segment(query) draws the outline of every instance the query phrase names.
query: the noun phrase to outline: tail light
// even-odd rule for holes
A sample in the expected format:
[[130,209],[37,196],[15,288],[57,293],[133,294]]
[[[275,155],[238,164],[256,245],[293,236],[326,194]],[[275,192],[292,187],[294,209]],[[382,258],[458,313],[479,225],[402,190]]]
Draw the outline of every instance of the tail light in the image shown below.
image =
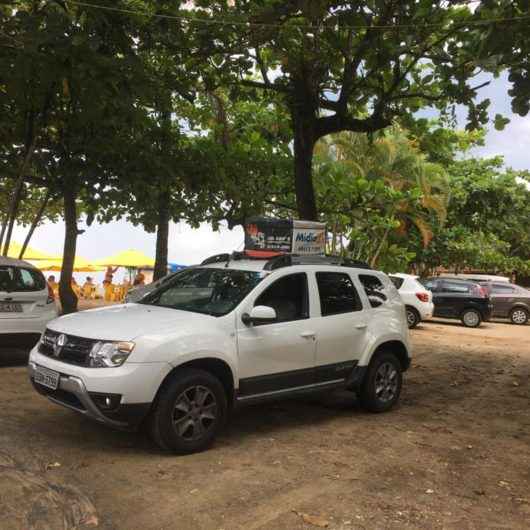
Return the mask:
[[428,293],[422,292],[418,292],[420,293],[416,293],[416,297],[422,302],[427,302],[429,301],[429,297]]
[[55,299],[55,296],[52,288],[47,282],[48,293],[47,304],[54,303]]

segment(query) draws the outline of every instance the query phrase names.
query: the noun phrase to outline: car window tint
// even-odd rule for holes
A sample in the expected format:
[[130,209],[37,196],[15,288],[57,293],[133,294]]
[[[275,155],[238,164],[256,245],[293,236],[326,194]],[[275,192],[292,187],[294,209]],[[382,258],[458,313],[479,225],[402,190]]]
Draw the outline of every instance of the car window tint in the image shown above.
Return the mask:
[[400,289],[404,282],[404,278],[399,277],[395,276],[389,276],[390,279],[394,285],[397,289]]
[[0,269],[0,291],[9,292],[14,290],[15,282],[15,270],[13,267],[1,266]]
[[25,289],[34,289],[36,286],[35,280],[28,270],[24,269],[20,269],[20,276],[21,286]]
[[359,296],[349,276],[345,273],[325,272],[316,272],[316,278],[320,300],[321,312],[321,316],[326,316],[352,312],[362,310],[362,305]]
[[174,309],[207,314],[214,316],[220,316],[230,312],[249,294],[264,277],[262,273],[255,271],[245,271],[222,268],[197,268],[188,268],[181,273],[176,275],[168,282],[142,297],[139,303],[166,307]]
[[388,299],[384,291],[385,290],[384,286],[378,277],[371,275],[363,274],[358,276],[361,282],[372,307],[378,307]]
[[437,284],[436,280],[420,280],[420,282],[419,283],[423,285],[427,290],[434,291],[436,290]]
[[470,293],[470,284],[465,283],[446,281],[442,281],[442,288],[443,292],[458,293]]
[[500,294],[513,293],[517,290],[515,288],[509,285],[505,284],[493,284],[491,289],[492,293],[496,294]]
[[40,271],[36,270],[17,267],[2,266],[0,269],[0,291],[9,292],[31,292],[44,290],[46,287],[46,283],[44,277]]
[[[307,285],[307,275],[304,273],[297,273],[282,277],[270,285],[255,301],[254,306],[262,305],[272,307],[276,312],[277,318],[276,322],[284,322],[309,318],[308,290]],[[265,323],[259,325],[268,325]]]

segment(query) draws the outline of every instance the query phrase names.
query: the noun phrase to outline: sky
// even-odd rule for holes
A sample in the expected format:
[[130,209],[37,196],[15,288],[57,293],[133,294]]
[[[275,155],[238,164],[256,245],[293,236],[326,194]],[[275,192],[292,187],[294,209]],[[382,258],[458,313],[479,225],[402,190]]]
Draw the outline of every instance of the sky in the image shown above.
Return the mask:
[[[481,89],[480,96],[491,98],[490,113],[492,117],[498,112],[511,120],[503,131],[492,130],[488,132],[484,146],[473,150],[473,156],[489,156],[503,155],[506,165],[518,169],[530,169],[529,141],[530,135],[530,116],[520,117],[512,114],[508,95],[509,83],[505,76],[491,82],[490,86]],[[224,227],[215,233],[206,223],[196,230],[181,222],[170,226],[169,249],[169,261],[187,265],[196,263],[213,254],[241,249],[243,244],[243,232],[240,226],[231,231]],[[103,225],[94,224],[87,228],[81,220],[80,228],[87,231],[78,238],[77,254],[85,258],[91,260],[105,257],[125,249],[133,248],[141,251],[150,256],[154,256],[155,244],[155,235],[146,233],[143,229],[122,220]],[[36,230],[30,245],[38,250],[61,255],[64,235],[64,224],[60,222],[56,224],[47,223]],[[14,239],[19,242],[23,241],[27,228],[15,227]],[[462,127],[465,123],[463,114],[459,116]]]

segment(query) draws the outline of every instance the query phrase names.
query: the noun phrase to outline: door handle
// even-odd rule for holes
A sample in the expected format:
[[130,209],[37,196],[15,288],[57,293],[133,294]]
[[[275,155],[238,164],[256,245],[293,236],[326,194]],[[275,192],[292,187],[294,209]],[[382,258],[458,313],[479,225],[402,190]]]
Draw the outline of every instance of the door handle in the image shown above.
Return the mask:
[[356,327],[354,328],[359,329],[363,329],[367,328],[367,323],[361,323],[354,326]]
[[300,336],[304,338],[314,338],[315,336],[315,332],[311,331],[307,331],[300,333]]

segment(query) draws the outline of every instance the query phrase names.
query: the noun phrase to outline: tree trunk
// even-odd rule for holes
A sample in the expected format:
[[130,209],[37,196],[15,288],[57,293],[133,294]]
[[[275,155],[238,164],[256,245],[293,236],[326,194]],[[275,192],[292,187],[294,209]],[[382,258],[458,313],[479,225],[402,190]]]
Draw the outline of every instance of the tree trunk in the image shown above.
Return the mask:
[[74,313],[77,309],[78,299],[71,287],[73,268],[76,252],[76,245],[78,233],[77,220],[76,193],[76,186],[74,180],[67,177],[64,182],[63,192],[64,206],[65,235],[64,244],[62,268],[59,287],[59,293],[63,314]]
[[4,245],[4,250],[3,255],[6,256],[9,249],[10,240],[20,201],[23,189],[26,170],[29,165],[34,152],[36,143],[35,128],[35,113],[30,113],[28,120],[26,133],[24,157],[20,166],[15,187],[2,228],[0,235],[0,246],[4,240],[4,236],[7,227],[6,239]]
[[167,275],[168,257],[169,214],[169,190],[165,189],[161,187],[160,190],[158,203],[158,219],[157,228],[156,251],[155,263],[153,275],[153,280],[155,281]]
[[292,118],[294,134],[294,154],[295,188],[298,214],[301,219],[313,221],[318,220],[318,215],[312,178],[312,167],[313,153],[315,142],[315,133],[316,119],[311,111],[306,112],[303,107],[298,110],[294,110],[292,114]]
[[24,254],[34,232],[43,215],[46,208],[48,204],[51,194],[50,190],[48,190],[44,199],[36,215],[33,220],[27,235],[25,239],[19,254],[19,259],[23,259]]
[[21,185],[19,188],[18,184],[14,194],[10,207],[7,219],[7,232],[5,236],[5,239],[2,256],[7,256],[9,249],[13,230],[14,226],[16,220],[21,199],[23,190],[23,181],[21,181]]

